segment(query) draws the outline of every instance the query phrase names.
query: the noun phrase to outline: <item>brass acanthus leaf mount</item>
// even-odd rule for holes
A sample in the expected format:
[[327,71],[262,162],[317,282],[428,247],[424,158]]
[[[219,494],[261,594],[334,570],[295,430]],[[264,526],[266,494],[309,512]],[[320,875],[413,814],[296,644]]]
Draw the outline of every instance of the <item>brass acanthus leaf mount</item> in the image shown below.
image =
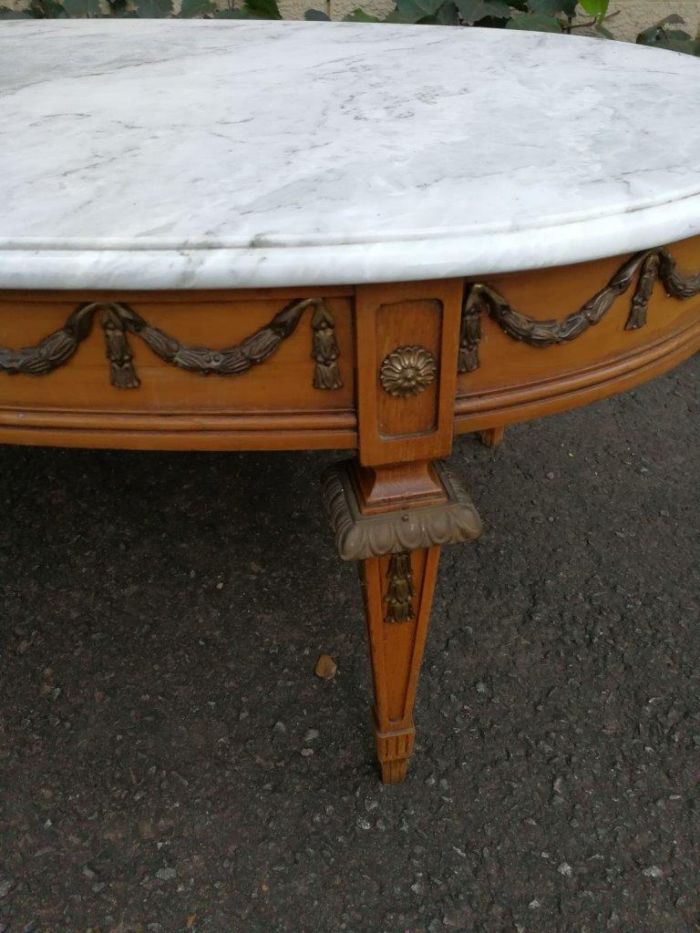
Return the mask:
[[375,514],[363,514],[354,481],[351,464],[346,460],[330,466],[323,474],[322,481],[324,503],[335,537],[336,547],[341,559],[354,561],[399,554],[438,545],[445,545],[477,538],[481,532],[481,521],[474,505],[464,487],[444,464],[436,462],[433,467],[446,495],[446,503],[394,510]]

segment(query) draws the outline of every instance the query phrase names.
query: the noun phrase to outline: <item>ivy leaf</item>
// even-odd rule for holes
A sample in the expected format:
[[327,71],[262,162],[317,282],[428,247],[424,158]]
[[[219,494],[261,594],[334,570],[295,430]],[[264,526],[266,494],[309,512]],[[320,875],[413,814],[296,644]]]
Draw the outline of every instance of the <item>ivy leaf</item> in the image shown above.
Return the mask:
[[136,9],[139,18],[163,18],[172,16],[173,12],[173,7],[172,0],[136,0]]
[[[684,20],[676,14],[672,14],[639,33],[636,40],[636,44],[654,45],[658,45],[666,39],[668,34],[665,28],[666,25],[673,24],[684,24]],[[684,33],[685,38],[691,38],[688,34]]]
[[276,0],[245,0],[244,7],[246,11],[253,17],[261,19],[278,20],[282,19]]
[[548,16],[532,13],[534,14],[520,14],[511,18],[506,25],[506,29],[513,29],[555,33],[562,33],[562,25],[560,20],[555,17]]
[[96,17],[101,15],[100,3],[99,0],[63,0],[63,7],[68,17],[81,18]]
[[183,18],[192,18],[201,17],[213,13],[216,9],[211,0],[183,0],[180,15]]
[[528,0],[528,8],[533,13],[541,14],[549,16],[555,16],[560,13],[568,17],[574,17],[578,0]]
[[387,23],[410,24],[415,24],[417,21],[414,15],[400,11],[397,6],[385,17],[384,22]]
[[688,33],[682,30],[665,30],[666,36],[670,39],[676,39],[682,41],[688,40],[693,38]]
[[109,10],[110,17],[133,18],[136,14],[129,9],[127,0],[108,0]]
[[416,16],[416,21],[421,18],[429,16],[434,16],[437,12],[443,1],[444,0],[397,0],[397,11],[402,14]]
[[503,0],[456,0],[457,7],[462,18],[466,23],[471,24],[490,16],[495,18],[508,19],[511,15],[511,9],[509,4]]
[[348,22],[380,23],[381,19],[366,13],[362,8],[356,8],[349,14],[343,18],[343,21]]
[[325,13],[321,11],[314,9],[307,9],[304,14],[304,19],[308,21],[330,21],[330,17]]
[[[693,39],[687,32],[680,30],[666,30],[663,24],[669,21],[668,19],[640,33],[637,37],[636,42],[643,45],[666,49],[693,55],[700,56],[700,41]],[[676,19],[670,21],[676,23]]]
[[62,5],[54,0],[32,0],[29,7],[29,12],[32,17],[37,19],[50,18],[62,18],[66,16],[66,12]]
[[452,26],[459,25],[459,15],[457,7],[453,1],[454,0],[447,0],[439,9],[436,19],[438,24],[443,25],[448,25]]
[[396,13],[399,18],[390,20],[396,22],[415,23],[424,22],[429,19],[434,19],[444,0],[397,0]]
[[590,15],[595,17],[598,22],[602,21],[605,17],[607,13],[609,5],[609,0],[579,0],[580,3],[584,10]]

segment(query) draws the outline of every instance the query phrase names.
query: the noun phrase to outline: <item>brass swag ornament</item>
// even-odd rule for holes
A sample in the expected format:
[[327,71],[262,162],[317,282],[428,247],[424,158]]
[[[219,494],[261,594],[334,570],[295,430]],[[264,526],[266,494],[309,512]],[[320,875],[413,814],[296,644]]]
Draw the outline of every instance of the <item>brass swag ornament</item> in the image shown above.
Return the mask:
[[[63,327],[46,336],[36,345],[18,349],[0,347],[0,372],[11,374],[45,375],[67,363],[91,330],[94,316],[99,312],[113,384],[116,388],[136,388],[140,385],[127,336],[138,335],[162,361],[199,374],[238,375],[265,361],[295,330],[304,311],[312,306],[312,356],[315,362],[313,384],[316,389],[339,389],[343,385],[338,362],[340,356],[333,314],[322,299],[307,299],[291,302],[266,325],[236,345],[217,350],[187,345],[148,323],[133,308],[122,302],[91,302],[80,305],[70,315]],[[686,276],[678,273],[675,260],[664,247],[637,253],[614,274],[607,285],[576,311],[559,320],[538,320],[515,310],[497,290],[478,281],[467,285],[462,311],[458,371],[463,375],[480,367],[481,315],[488,314],[507,335],[537,349],[572,341],[604,318],[617,298],[627,292],[637,277],[625,330],[636,330],[646,325],[648,306],[655,284],[660,280],[669,296],[681,300],[700,294],[700,272]],[[407,398],[423,392],[436,379],[436,361],[425,347],[409,346],[394,349],[382,362],[379,377],[383,389],[394,397]]]
[[309,308],[315,308],[312,320],[313,342],[312,356],[315,361],[314,386],[320,389],[336,389],[342,386],[338,362],[340,354],[335,337],[335,325],[332,313],[321,299],[307,299],[292,302],[276,314],[269,323],[235,345],[218,350],[187,345],[149,323],[126,303],[87,302],[74,310],[62,328],[50,334],[34,346],[18,349],[0,347],[0,371],[12,374],[45,375],[64,365],[74,354],[83,340],[90,334],[94,316],[98,313],[105,338],[107,358],[110,364],[111,382],[114,387],[132,389],[140,386],[127,336],[138,335],[162,361],[190,372],[228,376],[241,374],[268,359],[295,330],[304,312]]
[[676,270],[676,262],[666,249],[658,248],[636,254],[615,273],[608,283],[578,310],[559,320],[537,320],[515,310],[497,290],[478,282],[467,285],[463,304],[458,365],[458,372],[463,374],[475,371],[480,367],[479,348],[481,336],[481,314],[488,314],[508,336],[534,347],[541,348],[573,340],[603,319],[617,298],[627,292],[637,275],[637,281],[625,330],[639,329],[646,324],[649,301],[655,284],[660,279],[669,297],[688,299],[700,293],[700,273],[684,277]]

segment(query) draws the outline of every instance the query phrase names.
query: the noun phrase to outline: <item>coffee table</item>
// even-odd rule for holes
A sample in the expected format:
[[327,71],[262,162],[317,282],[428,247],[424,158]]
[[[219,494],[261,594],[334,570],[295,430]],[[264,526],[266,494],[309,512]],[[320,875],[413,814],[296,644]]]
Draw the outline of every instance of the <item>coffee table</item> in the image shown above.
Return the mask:
[[481,521],[464,487],[445,465],[455,433],[477,432],[496,445],[506,425],[595,401],[666,371],[700,347],[700,94],[700,61],[689,56],[598,40],[511,31],[356,24],[91,20],[1,23],[0,96],[3,104],[0,233],[0,443],[144,449],[246,450],[347,449],[357,454],[327,471],[321,485],[341,559],[360,563],[375,694],[375,737],[384,782],[402,781],[414,744],[413,708],[441,546],[478,537]]

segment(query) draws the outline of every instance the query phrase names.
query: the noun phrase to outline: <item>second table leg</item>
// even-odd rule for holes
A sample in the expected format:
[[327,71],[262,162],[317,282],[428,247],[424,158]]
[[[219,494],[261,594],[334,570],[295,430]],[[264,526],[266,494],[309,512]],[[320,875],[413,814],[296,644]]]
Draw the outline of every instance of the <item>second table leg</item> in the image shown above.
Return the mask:
[[403,780],[413,751],[415,732],[413,710],[422,659],[427,634],[440,550],[439,546],[362,561],[361,571],[375,700],[374,713],[376,749],[384,783],[397,783]]

